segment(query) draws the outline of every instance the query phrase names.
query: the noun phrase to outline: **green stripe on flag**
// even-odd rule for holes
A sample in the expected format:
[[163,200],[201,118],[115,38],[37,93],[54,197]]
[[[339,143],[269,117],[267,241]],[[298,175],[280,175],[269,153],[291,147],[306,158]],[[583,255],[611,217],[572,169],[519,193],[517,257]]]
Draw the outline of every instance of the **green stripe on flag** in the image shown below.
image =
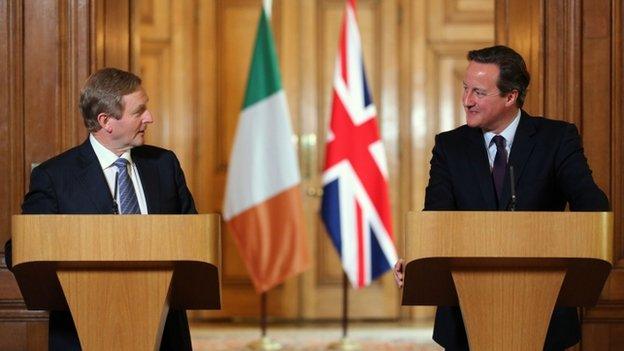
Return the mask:
[[263,8],[261,12],[253,56],[249,74],[243,107],[243,109],[265,98],[282,89],[277,57],[272,34],[267,16]]

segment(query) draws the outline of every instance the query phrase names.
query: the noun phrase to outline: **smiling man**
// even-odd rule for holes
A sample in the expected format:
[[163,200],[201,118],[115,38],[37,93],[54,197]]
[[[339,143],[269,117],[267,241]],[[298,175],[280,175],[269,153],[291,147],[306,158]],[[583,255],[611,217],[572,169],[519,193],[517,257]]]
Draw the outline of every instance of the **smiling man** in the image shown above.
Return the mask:
[[[177,159],[173,152],[153,146],[144,145],[144,136],[147,128],[153,121],[153,117],[147,107],[148,97],[141,85],[141,79],[134,74],[113,68],[105,68],[94,73],[86,82],[81,92],[80,108],[89,136],[85,142],[37,166],[32,171],[29,190],[22,205],[22,213],[29,214],[196,214],[194,202]],[[49,350],[81,350],[73,320],[70,313],[65,311],[51,311],[49,322]],[[187,319],[185,311],[170,310],[164,328],[160,350],[191,350],[191,343]],[[10,240],[5,249],[7,253],[7,266],[11,267]]]
[[[573,124],[539,117],[532,117],[522,109],[530,79],[524,60],[514,49],[503,46],[496,46],[468,52],[469,64],[464,75],[462,102],[466,115],[466,125],[436,136],[431,162],[430,177],[425,196],[425,210],[508,210],[512,206],[519,211],[564,211],[567,205],[571,211],[606,211],[610,208],[607,198],[593,180],[577,129]],[[436,314],[433,339],[448,350],[468,350],[468,341],[459,307],[439,307]],[[576,308],[556,308],[553,312],[544,346],[544,350],[562,350],[575,344],[580,340],[580,328]],[[395,278],[401,287],[403,280],[403,261],[399,260],[395,268]],[[517,200],[511,203],[511,181],[515,183]],[[514,180],[510,176],[510,165],[514,168]]]

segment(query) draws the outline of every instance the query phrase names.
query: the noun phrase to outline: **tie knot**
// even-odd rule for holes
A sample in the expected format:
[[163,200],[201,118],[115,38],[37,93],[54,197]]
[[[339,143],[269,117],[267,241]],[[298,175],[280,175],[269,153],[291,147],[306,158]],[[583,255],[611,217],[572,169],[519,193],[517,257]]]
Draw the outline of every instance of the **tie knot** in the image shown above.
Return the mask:
[[119,157],[116,161],[115,159],[114,165],[121,171],[122,169],[125,170],[129,162],[127,159]]
[[505,148],[506,144],[506,140],[503,136],[499,135],[495,135],[492,140],[492,141],[497,147],[497,149]]

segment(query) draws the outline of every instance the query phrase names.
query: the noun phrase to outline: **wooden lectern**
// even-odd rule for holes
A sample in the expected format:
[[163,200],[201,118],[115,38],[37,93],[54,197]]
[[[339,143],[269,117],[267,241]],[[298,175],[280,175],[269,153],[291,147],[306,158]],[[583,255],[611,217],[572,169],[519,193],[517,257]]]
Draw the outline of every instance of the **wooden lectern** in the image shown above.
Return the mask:
[[12,229],[14,273],[28,309],[63,310],[70,308],[83,350],[158,350],[168,309],[220,309],[220,217],[213,215],[13,215]]
[[612,259],[613,225],[612,213],[604,212],[411,212],[407,214],[405,242],[406,258],[403,305],[460,306],[471,350],[542,350],[549,322],[554,306],[579,306],[586,307],[595,305],[610,271]]

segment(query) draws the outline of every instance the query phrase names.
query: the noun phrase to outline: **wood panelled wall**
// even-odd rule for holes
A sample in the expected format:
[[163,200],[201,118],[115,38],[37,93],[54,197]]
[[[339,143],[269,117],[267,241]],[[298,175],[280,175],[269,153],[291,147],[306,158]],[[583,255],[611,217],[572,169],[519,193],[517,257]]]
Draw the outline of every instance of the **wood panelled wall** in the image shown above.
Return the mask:
[[[2,170],[0,181],[0,242],[2,246],[10,236],[10,215],[20,213],[20,205],[28,185],[31,167],[84,140],[86,133],[77,108],[80,87],[91,72],[97,68],[112,65],[128,69],[130,63],[129,48],[130,8],[128,2],[121,1],[113,2],[101,0],[0,0],[0,166]],[[0,265],[0,350],[47,350],[47,313],[40,311],[27,311],[13,277],[7,270],[2,258]]]
[[532,78],[526,109],[531,113],[574,122],[580,129],[583,139],[585,151],[597,182],[609,198],[615,217],[614,253],[615,265],[601,296],[598,307],[583,310],[583,338],[580,350],[619,350],[624,348],[624,265],[623,219],[624,179],[624,150],[623,69],[623,30],[624,11],[620,0],[602,0],[586,1],[576,0],[558,1],[536,0],[497,0],[496,41],[517,48],[527,59]]
[[[242,102],[260,5],[259,0],[203,1],[176,2],[157,0],[138,0],[135,7],[137,24],[133,43],[134,57],[151,98],[151,108],[157,120],[148,133],[148,142],[176,150],[201,212],[220,212],[227,164]],[[494,40],[494,2],[490,0],[456,1],[384,1],[362,0],[358,3],[358,17],[369,81],[379,111],[380,125],[389,164],[391,189],[396,235],[400,243],[402,236],[402,213],[411,208],[421,208],[432,139],[436,133],[453,128],[463,123],[459,100],[462,75],[466,65],[465,54],[468,49],[492,44]],[[342,274],[338,258],[319,220],[319,197],[321,193],[321,174],[329,114],[333,72],[344,5],[343,0],[307,1],[274,1],[272,20],[284,82],[299,148],[308,231],[315,264],[313,269],[299,278],[292,279],[269,294],[269,314],[280,318],[326,319],[339,317]],[[193,313],[196,318],[221,316],[254,317],[258,312],[258,298],[253,292],[245,270],[227,229],[223,225],[223,311]],[[367,289],[351,292],[350,309],[352,318],[380,318],[391,319],[399,317],[398,292],[389,276]],[[431,308],[413,314],[419,318],[431,318]],[[411,156],[419,160],[413,169],[402,160]],[[417,189],[415,196],[399,196],[409,189]],[[415,95],[404,95],[401,103],[401,91],[413,91]],[[418,151],[410,154],[410,145],[418,145]],[[419,78],[414,85],[413,75]],[[403,69],[411,73],[401,75]],[[402,68],[402,58],[407,60]]]
[[[401,49],[403,50],[401,64],[401,111],[402,121],[401,134],[403,155],[402,160],[410,165],[404,168],[400,181],[405,188],[403,200],[408,202],[403,208],[411,210],[421,210],[424,205],[425,190],[429,177],[429,163],[436,134],[452,129],[465,123],[464,112],[461,104],[462,84],[464,72],[467,65],[466,55],[468,50],[494,45],[494,1],[438,1],[420,0],[402,2],[404,16],[401,31]],[[417,319],[431,319],[435,308],[431,307],[409,307],[411,317]],[[399,233],[399,243],[403,242],[402,237],[403,233]],[[405,212],[395,214],[402,219]]]
[[[201,212],[220,212],[230,151],[241,108],[261,2],[256,0],[211,1],[188,1],[184,2],[141,0],[136,2],[138,28],[133,45],[135,61],[151,97],[151,107],[157,118],[148,137],[149,142],[176,150],[187,175],[187,180]],[[315,268],[301,277],[292,279],[269,293],[269,314],[281,318],[337,318],[339,314],[341,271],[337,256],[318,220],[320,170],[324,148],[325,128],[329,114],[329,99],[340,24],[344,7],[344,1],[274,1],[272,20],[283,78],[300,151],[310,242],[316,261]],[[398,83],[398,1],[359,1],[358,6],[369,78],[376,101],[382,101],[382,129],[390,146],[389,159],[398,170],[398,148],[399,121],[397,95]],[[227,228],[223,225],[223,309],[218,312],[196,312],[194,317],[255,317],[258,313],[258,297],[254,292]],[[353,316],[357,318],[395,318],[398,314],[398,293],[388,278],[382,284],[352,294]],[[383,301],[377,304],[365,303],[371,299]],[[399,186],[392,190],[396,199]],[[398,171],[392,182],[398,184]]]
[[[76,106],[81,82],[96,68],[111,65],[141,73],[157,121],[148,129],[148,142],[173,149],[178,154],[201,212],[220,212],[228,160],[242,99],[261,0],[0,0],[0,169],[4,170],[0,183],[0,242],[10,237],[10,215],[18,212],[32,165],[84,140],[85,134]],[[616,266],[598,307],[584,311],[583,350],[616,350],[624,348],[624,293],[622,225],[623,173],[623,94],[622,21],[624,17],[621,0],[442,0],[359,0],[358,16],[369,83],[377,106],[390,172],[395,234],[401,251],[403,213],[422,208],[434,135],[463,123],[460,98],[466,51],[496,42],[508,44],[523,53],[533,77],[526,107],[529,112],[575,122],[581,129],[587,154],[598,183],[607,192],[616,216]],[[269,313],[283,319],[333,319],[339,316],[340,271],[337,258],[318,219],[322,164],[338,32],[344,5],[343,0],[274,0],[272,23],[300,157],[309,238],[315,261],[313,269],[269,293]],[[46,349],[46,313],[26,311],[11,274],[0,266],[0,349]],[[223,312],[194,312],[193,318],[256,316],[258,302],[227,231],[223,233]],[[388,276],[363,291],[351,291],[351,316],[356,319],[430,319],[431,309],[399,309],[399,293]]]

